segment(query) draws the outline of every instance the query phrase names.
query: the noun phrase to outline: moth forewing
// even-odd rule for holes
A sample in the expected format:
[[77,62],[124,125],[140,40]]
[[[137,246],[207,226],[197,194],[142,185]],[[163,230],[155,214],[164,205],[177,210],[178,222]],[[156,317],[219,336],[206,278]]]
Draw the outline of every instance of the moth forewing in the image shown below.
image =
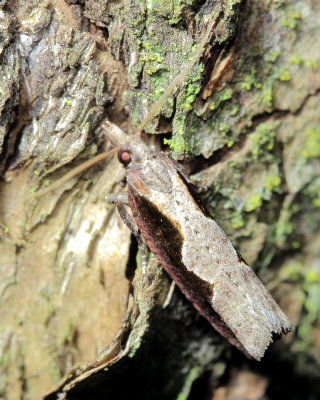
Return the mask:
[[[158,152],[144,144],[138,137],[135,141],[127,137],[123,147],[131,152],[131,161],[127,166],[128,200],[135,220],[141,233],[149,247],[181,290],[203,316],[224,336],[248,356],[260,361],[274,334],[280,334],[291,330],[293,326],[252,270],[244,261],[222,230],[210,216],[197,198],[175,162],[162,152]],[[118,131],[117,138],[122,141],[123,137]],[[115,138],[115,132],[110,132],[109,136]],[[116,145],[121,144],[117,140]]]

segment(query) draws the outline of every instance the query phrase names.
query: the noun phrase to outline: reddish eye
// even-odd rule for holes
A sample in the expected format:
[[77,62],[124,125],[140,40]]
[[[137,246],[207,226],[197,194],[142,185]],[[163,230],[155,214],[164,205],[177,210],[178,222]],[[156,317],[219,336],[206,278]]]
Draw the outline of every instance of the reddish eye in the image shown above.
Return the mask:
[[129,151],[125,150],[122,150],[118,151],[118,160],[123,164],[126,166],[127,165],[131,162],[131,155]]

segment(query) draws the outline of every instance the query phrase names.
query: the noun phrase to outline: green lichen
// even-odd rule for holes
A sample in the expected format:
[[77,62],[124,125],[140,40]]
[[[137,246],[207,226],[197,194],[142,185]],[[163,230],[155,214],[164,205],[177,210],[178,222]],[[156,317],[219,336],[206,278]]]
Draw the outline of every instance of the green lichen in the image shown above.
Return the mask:
[[294,226],[292,222],[279,220],[279,221],[277,224],[275,231],[275,236],[277,241],[280,242],[284,242],[284,241],[288,236],[292,234]]
[[233,106],[230,112],[230,115],[234,116],[238,114],[240,110],[240,107],[237,105],[233,105]]
[[309,183],[303,191],[304,195],[309,196],[307,197],[311,198],[312,204],[315,208],[320,208],[320,178],[319,178]]
[[228,100],[232,98],[233,91],[232,88],[228,87],[226,87],[218,93],[220,93],[220,102],[223,102]]
[[276,176],[270,175],[268,175],[265,180],[264,185],[265,189],[268,191],[272,191],[277,188],[281,185],[281,177],[277,175]]
[[173,139],[168,139],[164,138],[163,144],[168,145],[172,149],[174,154],[179,154],[177,155],[185,154],[189,153],[192,149],[193,146],[192,146],[186,142],[184,135],[184,130],[180,135],[176,133],[172,138]]
[[[320,276],[318,271],[314,269],[309,269],[311,270],[306,271],[305,276],[305,282],[307,285],[315,283],[320,283]],[[320,307],[319,308],[320,310]]]
[[302,65],[303,63],[302,57],[301,59],[299,56],[298,56],[294,54],[292,56],[291,54],[290,60],[292,64],[298,65]]
[[292,77],[291,78],[291,73],[286,69],[283,67],[281,67],[278,71],[278,79],[281,81],[290,81]]
[[303,263],[300,262],[295,260],[289,263],[288,263],[281,269],[279,278],[283,281],[285,280],[289,280],[293,282],[300,282],[303,278],[304,274],[303,267]]
[[4,234],[8,234],[10,229],[4,224],[0,223],[0,228],[3,232]]
[[237,17],[237,12],[243,0],[226,0],[223,4],[223,20],[219,24],[215,31],[216,39],[219,44],[222,44],[228,40],[232,36],[236,26],[234,19]]
[[262,177],[260,186],[245,200],[244,209],[247,212],[251,212],[261,207],[263,201],[270,201],[272,197],[272,192],[281,192],[281,176],[274,174],[269,174],[264,177]]
[[275,134],[272,129],[270,125],[266,123],[261,123],[263,124],[258,125],[254,133],[252,133],[250,137],[252,144],[252,154],[254,159],[257,159],[262,156],[267,152],[268,154],[274,148],[275,140]]
[[256,77],[257,71],[255,66],[251,66],[249,74],[246,75],[244,79],[244,83],[243,81],[240,86],[243,90],[249,91],[254,88],[260,88],[263,86],[257,80],[257,75]]
[[192,385],[194,382],[199,376],[201,371],[199,367],[193,367],[188,373],[184,381],[184,385],[182,389],[176,398],[176,400],[187,400],[189,396]]
[[161,50],[160,46],[155,43],[151,43],[150,41],[143,42],[143,44],[144,49],[146,50],[142,52],[140,57],[140,61],[144,63],[144,70],[148,75],[152,75],[157,73],[159,71],[164,70],[168,70],[168,68],[164,63],[164,58],[161,54],[160,52]]
[[263,202],[262,195],[259,193],[252,193],[248,200],[247,201],[245,207],[245,211],[250,212],[251,212],[258,208],[262,205],[262,200]]
[[264,85],[263,84],[262,95],[262,103],[265,107],[267,111],[271,111],[272,110],[273,92],[273,87],[274,81],[275,79],[271,77],[272,78],[267,79]]
[[189,5],[193,5],[191,0],[152,0],[152,4],[150,8],[152,7],[152,12],[157,15],[163,17],[167,19],[170,25],[174,25],[180,22],[184,8]]
[[220,105],[222,103],[232,98],[233,91],[232,88],[228,87],[226,87],[219,91],[214,93],[211,97],[209,101],[210,107],[209,105],[209,109],[213,111],[217,109]]
[[[289,70],[283,66],[279,67],[275,62],[280,57],[280,52],[276,51],[271,51],[266,54],[262,66],[258,69],[260,74],[260,78],[262,85],[256,84],[255,87],[259,89],[261,86],[262,92],[257,92],[257,101],[263,105],[266,111],[271,112],[273,104],[273,96],[274,86],[277,81],[286,82],[291,80],[291,74]],[[292,61],[298,62],[298,58],[293,58]]]
[[137,351],[141,346],[141,343],[136,343],[131,350],[128,356],[129,358],[133,358],[135,355]]
[[[187,52],[184,57],[181,52],[177,53],[177,49],[174,43],[179,38],[172,38],[170,47],[159,46],[157,35],[149,35],[147,40],[143,41],[143,50],[140,54],[139,63],[140,69],[137,67],[132,69],[133,73],[137,74],[141,72],[141,68],[143,65],[145,74],[150,78],[143,77],[144,82],[143,85],[148,87],[148,93],[137,90],[125,93],[124,97],[124,101],[128,106],[130,113],[130,117],[134,124],[138,124],[142,121],[141,109],[148,109],[147,103],[151,105],[161,96],[175,76],[179,75],[179,66],[185,59],[185,63],[189,62],[191,51]],[[176,106],[183,107],[185,114],[191,109],[196,95],[200,89],[199,84],[195,86],[195,75],[199,75],[196,79],[200,81],[202,75],[195,67],[192,79],[190,79],[186,88],[187,93],[181,102]],[[158,112],[170,119],[173,109],[173,97],[170,97],[162,106]],[[150,133],[154,133],[156,129],[155,121],[151,121],[144,130]],[[179,62],[173,69],[172,62],[177,57],[179,57]],[[180,35],[180,33],[172,30],[172,35]]]
[[[320,272],[314,268],[310,268],[302,274],[302,286],[304,295],[302,301],[304,313],[303,314],[297,330],[297,338],[295,342],[295,349],[303,353],[310,353],[310,348],[314,343],[313,327],[316,326],[320,318]],[[315,352],[312,356],[319,359],[319,355]]]
[[312,158],[319,158],[320,156],[320,127],[313,127],[315,128],[310,128],[306,130],[305,134],[305,139],[303,148],[301,151],[301,156],[306,160],[308,160]]
[[45,187],[49,187],[51,184],[51,180],[47,179],[46,178],[43,182],[43,186]]
[[279,58],[280,54],[280,52],[278,51],[269,51],[271,52],[267,53],[265,58],[267,62],[273,63]]
[[[134,3],[128,7],[128,14],[135,16],[129,20],[129,28],[127,32],[130,54],[135,54],[137,62],[130,61],[130,75],[129,82],[132,89],[124,95],[124,101],[133,123],[139,125],[150,109],[150,105],[155,103],[173,80],[191,60],[199,44],[194,42],[188,32],[174,26],[182,18],[186,18],[186,11],[195,3],[191,0],[180,0],[168,1],[152,0],[151,3]],[[168,119],[175,113],[172,124],[172,139],[164,141],[173,150],[174,156],[180,158],[193,150],[195,141],[193,137],[195,130],[195,125],[199,125],[198,118],[192,114],[194,103],[201,89],[201,83],[203,76],[203,67],[199,61],[186,79],[187,83],[180,84],[174,109],[174,101],[175,92],[156,113]],[[231,37],[236,26],[234,19],[243,0],[229,0],[223,4],[223,15],[221,11],[221,6],[215,3],[209,17],[217,20],[217,24],[215,40],[222,43]],[[216,110],[221,103],[232,98],[232,89],[227,87],[219,91],[211,103],[211,111]],[[156,133],[159,128],[157,118],[153,118],[144,129],[149,133]],[[196,25],[205,33],[206,25],[201,26],[203,19],[202,11]],[[229,129],[226,123],[219,128],[223,137]],[[210,110],[210,105],[206,104],[205,112]],[[158,29],[153,29],[156,22]],[[239,111],[234,108],[234,115]],[[229,147],[234,144],[230,140]]]
[[317,61],[311,60],[310,60],[306,61],[307,68],[308,67],[315,70],[319,69],[319,65]]
[[274,233],[273,237],[275,242],[277,246],[281,248],[288,245],[288,239],[294,231],[294,226],[293,217],[300,209],[298,205],[292,202],[292,196],[288,195],[285,199],[282,206],[278,220],[274,227]]
[[185,97],[184,100],[181,105],[184,109],[184,110],[188,111],[192,109],[192,105],[194,102],[198,93],[200,92],[201,88],[201,87],[198,81],[193,83],[188,83],[186,87],[184,97]]
[[230,216],[230,218],[231,226],[235,229],[239,229],[245,226],[245,221],[242,212],[239,210],[235,210],[237,211],[232,212]]
[[188,122],[187,124],[188,115],[197,96],[201,89],[201,85],[200,83],[203,71],[203,65],[197,65],[189,76],[186,88],[177,98],[177,108],[172,128],[173,128],[172,139],[164,139],[164,144],[169,145],[172,150],[175,157],[180,157],[191,152],[194,145],[194,139],[193,134],[195,130],[195,126],[188,129]]
[[218,127],[220,134],[224,136],[225,135],[227,134],[230,129],[230,126],[229,125],[222,122],[223,123],[220,123]]
[[281,20],[281,25],[290,29],[296,29],[298,26],[301,19],[301,13],[297,10],[293,10],[289,12],[288,15]]

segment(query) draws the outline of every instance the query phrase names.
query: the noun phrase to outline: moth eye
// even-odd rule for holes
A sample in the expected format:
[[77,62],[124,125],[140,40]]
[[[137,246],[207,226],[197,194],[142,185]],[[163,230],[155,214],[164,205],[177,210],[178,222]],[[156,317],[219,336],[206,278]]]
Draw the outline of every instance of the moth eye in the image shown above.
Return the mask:
[[121,150],[119,151],[118,152],[118,159],[123,165],[127,166],[131,161],[131,153],[129,151],[125,150]]

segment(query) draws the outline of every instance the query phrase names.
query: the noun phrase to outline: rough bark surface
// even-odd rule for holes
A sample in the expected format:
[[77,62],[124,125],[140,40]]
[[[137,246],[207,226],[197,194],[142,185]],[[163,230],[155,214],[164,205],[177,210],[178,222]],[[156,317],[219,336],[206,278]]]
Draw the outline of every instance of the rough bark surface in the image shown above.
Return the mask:
[[[320,177],[320,45],[319,36],[320,2],[313,0],[228,0],[219,2],[190,0],[141,2],[136,0],[105,1],[97,0],[4,1],[0,5],[0,150],[2,179],[0,191],[0,399],[57,398],[79,399],[124,398],[134,393],[142,399],[261,398],[310,398],[320,393],[320,266]],[[104,201],[105,194],[125,190],[124,169],[112,158],[73,179],[41,198],[32,197],[33,192],[54,182],[75,166],[108,147],[100,125],[106,117],[130,133],[144,119],[150,107],[190,59],[209,22],[215,19],[213,38],[185,81],[163,105],[159,114],[146,127],[146,132],[165,136],[165,148],[184,161],[210,211],[297,326],[296,331],[275,344],[260,364],[249,362],[215,333],[176,290],[168,306],[163,308],[171,281],[151,256],[146,274],[141,268],[130,233],[111,206]],[[254,386],[256,397],[249,393]]]

